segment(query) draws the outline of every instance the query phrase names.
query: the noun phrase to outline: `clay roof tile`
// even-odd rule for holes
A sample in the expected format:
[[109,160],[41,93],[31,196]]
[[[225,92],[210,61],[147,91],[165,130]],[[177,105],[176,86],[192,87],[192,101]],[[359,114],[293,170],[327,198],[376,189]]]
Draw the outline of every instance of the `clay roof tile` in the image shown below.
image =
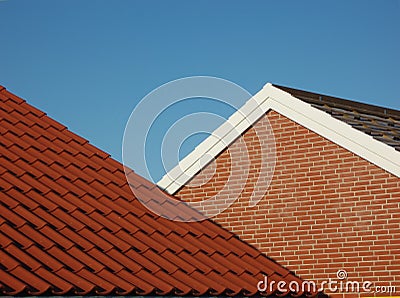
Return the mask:
[[[253,248],[210,220],[190,223],[171,221],[156,215],[143,206],[131,191],[123,171],[129,172],[131,187],[136,188],[140,200],[147,202],[180,220],[197,218],[199,213],[173,197],[163,192],[152,183],[139,176],[105,153],[25,101],[0,87],[0,203],[0,294],[9,295],[202,295],[257,295],[256,280],[264,273],[278,280],[298,278]],[[177,206],[180,212],[174,215]]]

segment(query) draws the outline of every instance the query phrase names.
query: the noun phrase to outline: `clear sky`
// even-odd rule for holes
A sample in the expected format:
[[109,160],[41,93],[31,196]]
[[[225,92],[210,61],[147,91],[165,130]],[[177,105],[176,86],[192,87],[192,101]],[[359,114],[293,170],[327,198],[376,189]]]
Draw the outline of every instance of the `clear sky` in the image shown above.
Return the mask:
[[27,0],[0,0],[0,84],[50,115],[116,158],[121,161],[122,138],[125,125],[132,110],[140,99],[157,87],[169,81],[187,76],[204,75],[220,77],[235,82],[254,95],[267,81],[292,87],[400,109],[400,0],[370,1],[175,1]]

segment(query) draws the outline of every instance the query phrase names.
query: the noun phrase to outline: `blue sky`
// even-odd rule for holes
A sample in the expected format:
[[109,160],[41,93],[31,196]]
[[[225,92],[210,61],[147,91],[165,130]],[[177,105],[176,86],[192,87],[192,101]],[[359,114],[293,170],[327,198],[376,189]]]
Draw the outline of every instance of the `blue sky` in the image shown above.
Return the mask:
[[187,76],[204,75],[220,77],[236,83],[254,94],[267,82],[318,92],[394,108],[400,109],[400,4],[399,0],[368,1],[148,1],[9,0],[0,2],[0,84],[50,115],[121,161],[122,138],[125,125],[133,108],[145,95],[166,82]]

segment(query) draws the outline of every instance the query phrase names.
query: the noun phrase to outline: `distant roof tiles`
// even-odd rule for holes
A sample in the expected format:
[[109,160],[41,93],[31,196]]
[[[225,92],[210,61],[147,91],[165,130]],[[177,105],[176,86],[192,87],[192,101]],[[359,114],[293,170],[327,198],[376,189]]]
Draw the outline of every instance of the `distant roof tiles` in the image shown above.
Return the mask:
[[295,89],[276,85],[274,86],[285,91],[296,97],[329,114],[333,117],[350,125],[354,128],[370,135],[377,140],[386,144],[400,151],[400,111],[392,109],[367,104],[339,98],[310,92]]

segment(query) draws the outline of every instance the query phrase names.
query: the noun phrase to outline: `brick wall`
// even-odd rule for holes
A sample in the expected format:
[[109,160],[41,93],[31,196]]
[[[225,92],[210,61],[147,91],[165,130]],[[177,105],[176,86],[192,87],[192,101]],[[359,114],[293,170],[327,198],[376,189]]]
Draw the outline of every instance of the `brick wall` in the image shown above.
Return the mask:
[[[376,285],[395,286],[398,296],[400,291],[400,179],[275,112],[271,111],[254,126],[261,132],[267,117],[272,127],[276,142],[276,165],[273,179],[268,190],[260,202],[254,207],[248,206],[248,200],[253,190],[260,166],[260,142],[253,127],[244,134],[244,140],[250,151],[250,167],[251,171],[243,192],[232,206],[213,219],[227,228],[303,278],[320,282],[330,277],[336,279],[336,271],[343,268],[348,274],[348,280],[363,281],[369,280]],[[230,152],[228,148],[192,180],[193,185],[206,182],[204,185],[191,187],[190,184],[179,190],[176,195],[184,200],[200,200],[219,193],[224,186],[233,189],[238,187],[238,179],[231,178],[226,186],[231,164]],[[234,143],[231,147],[231,151],[238,145]]]

